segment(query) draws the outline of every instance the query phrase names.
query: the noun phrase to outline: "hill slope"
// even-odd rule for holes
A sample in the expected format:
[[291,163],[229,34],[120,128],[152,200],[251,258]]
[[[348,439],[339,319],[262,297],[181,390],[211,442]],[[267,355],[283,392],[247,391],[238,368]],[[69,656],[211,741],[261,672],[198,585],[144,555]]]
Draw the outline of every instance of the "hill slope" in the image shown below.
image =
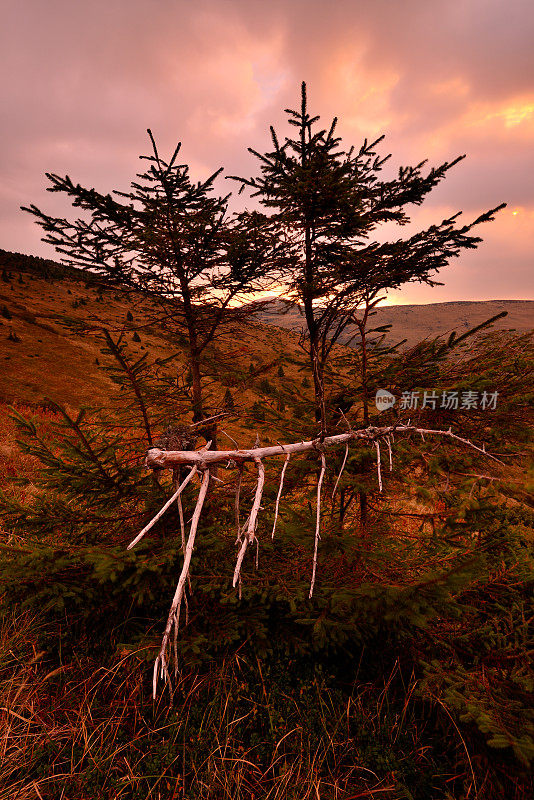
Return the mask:
[[[182,343],[171,338],[162,326],[147,325],[145,317],[151,306],[141,298],[127,300],[119,294],[98,286],[87,273],[47,260],[0,250],[0,362],[3,366],[0,376],[0,400],[40,404],[46,396],[76,408],[81,404],[99,402],[117,388],[97,366],[103,361],[101,341],[95,335],[73,336],[68,327],[71,322],[90,321],[107,327],[117,335],[122,331],[133,355],[149,352],[151,360],[176,354],[177,369],[186,369],[186,358]],[[246,323],[246,334],[238,342],[233,335],[222,336],[206,356],[205,372],[212,378],[210,390],[212,405],[220,405],[227,387],[238,387],[239,401],[252,404],[256,399],[267,400],[259,388],[259,377],[269,379],[275,388],[300,386],[309,365],[298,340],[303,321],[298,309],[274,298],[253,320]],[[482,302],[460,301],[444,303],[382,307],[376,310],[373,327],[391,324],[392,330],[388,337],[390,344],[406,339],[406,346],[456,330],[462,332],[503,311],[509,315],[495,324],[494,329],[524,332],[534,327],[534,301],[495,300]],[[348,329],[341,343],[350,343],[354,330]],[[278,369],[283,364],[284,379],[280,380]],[[133,340],[136,329],[140,335],[140,341]]]
[[[176,355],[172,368],[176,372],[187,371],[184,341],[170,336],[163,325],[147,324],[146,315],[151,310],[149,302],[140,297],[125,298],[120,294],[97,285],[87,273],[41,259],[0,251],[0,401],[41,404],[46,397],[75,408],[83,404],[101,403],[110,392],[117,391],[117,386],[97,367],[105,362],[101,339],[96,335],[75,336],[68,326],[74,322],[90,322],[96,327],[107,327],[116,339],[123,332],[131,354],[138,357],[146,353],[154,360]],[[307,370],[306,356],[298,344],[298,336],[290,331],[272,328],[258,321],[248,321],[245,334],[238,342],[235,335],[223,334],[205,354],[204,373],[210,377],[206,380],[210,406],[222,405],[226,387],[236,387],[235,404],[251,404],[261,397],[260,382],[266,376],[275,388],[281,381],[277,373],[282,364],[287,385],[302,380],[301,369]],[[134,338],[137,330],[140,342]]]
[[[406,338],[406,348],[425,339],[447,334],[454,330],[461,333],[504,311],[508,312],[506,317],[497,321],[494,326],[495,330],[514,330],[521,334],[534,328],[534,301],[516,300],[494,300],[490,301],[459,301],[421,305],[410,305],[388,306],[378,308],[372,322],[372,328],[389,324],[393,326],[386,339],[391,345]],[[259,319],[265,323],[296,331],[303,327],[303,319],[298,310],[283,301],[272,300],[259,315]],[[357,330],[349,326],[341,341],[347,344]]]

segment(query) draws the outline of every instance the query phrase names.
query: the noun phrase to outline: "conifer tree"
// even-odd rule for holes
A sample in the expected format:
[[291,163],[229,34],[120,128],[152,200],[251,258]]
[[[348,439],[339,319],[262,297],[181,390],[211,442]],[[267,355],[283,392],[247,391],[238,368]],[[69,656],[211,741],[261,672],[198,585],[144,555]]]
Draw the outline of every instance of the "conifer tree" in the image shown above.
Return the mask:
[[387,180],[379,176],[390,155],[381,158],[375,151],[383,136],[371,142],[365,140],[359,149],[341,150],[341,139],[335,135],[337,118],[326,131],[317,125],[319,118],[308,112],[306,86],[303,82],[300,111],[286,109],[289,124],[297,129],[294,138],[288,137],[281,143],[274,129],[270,128],[273,149],[264,153],[248,148],[260,161],[261,175],[250,178],[230,176],[249,189],[271,213],[270,219],[284,234],[278,261],[287,296],[302,305],[305,319],[307,348],[313,372],[317,421],[324,436],[327,422],[324,383],[324,371],[333,347],[347,326],[353,323],[355,312],[365,299],[371,303],[385,290],[398,287],[411,280],[434,285],[432,275],[463,250],[476,247],[481,239],[470,232],[476,225],[491,220],[502,205],[481,215],[471,223],[459,225],[458,213],[407,238],[380,243],[371,238],[380,224],[390,222],[405,226],[410,220],[407,207],[420,205],[428,194],[464,156],[424,171],[426,161],[400,168],[397,177]]
[[229,411],[235,411],[235,405],[234,400],[229,388],[227,388],[224,397],[223,406]]
[[149,163],[146,171],[138,174],[129,191],[103,194],[75,183],[70,178],[48,173],[48,191],[65,194],[86,216],[72,220],[50,216],[33,205],[22,208],[34,216],[45,232],[43,239],[64,255],[66,263],[86,268],[114,287],[145,293],[159,308],[167,329],[181,335],[186,334],[192,380],[193,418],[198,421],[204,417],[201,377],[201,361],[204,350],[212,341],[220,325],[231,320],[238,322],[245,312],[232,307],[232,303],[263,285],[269,252],[276,252],[271,225],[267,230],[262,214],[242,213],[230,217],[227,212],[228,195],[224,197],[214,194],[214,182],[222,168],[205,180],[194,183],[191,179],[188,166],[177,162],[181,144],[177,146],[169,162],[160,157],[154,137],[148,130],[153,153],[140,157]]

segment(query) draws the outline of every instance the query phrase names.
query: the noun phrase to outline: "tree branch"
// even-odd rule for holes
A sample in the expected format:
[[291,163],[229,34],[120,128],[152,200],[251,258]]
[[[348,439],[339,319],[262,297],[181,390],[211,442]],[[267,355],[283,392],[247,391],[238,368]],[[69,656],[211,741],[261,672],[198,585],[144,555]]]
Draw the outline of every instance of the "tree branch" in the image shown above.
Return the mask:
[[[213,464],[234,461],[237,466],[249,461],[256,461],[273,456],[309,452],[316,449],[319,440],[311,440],[281,445],[224,451],[220,450],[204,451],[166,451],[155,448],[148,450],[146,464],[149,468],[172,469],[182,465],[196,465],[200,467]],[[415,433],[421,435],[434,435],[446,437],[466,445],[498,463],[504,463],[486,451],[485,446],[479,447],[468,440],[455,434],[451,430],[425,429],[410,425],[397,424],[392,426],[371,427],[325,437],[320,446],[328,448],[354,441],[374,442],[395,433]]]

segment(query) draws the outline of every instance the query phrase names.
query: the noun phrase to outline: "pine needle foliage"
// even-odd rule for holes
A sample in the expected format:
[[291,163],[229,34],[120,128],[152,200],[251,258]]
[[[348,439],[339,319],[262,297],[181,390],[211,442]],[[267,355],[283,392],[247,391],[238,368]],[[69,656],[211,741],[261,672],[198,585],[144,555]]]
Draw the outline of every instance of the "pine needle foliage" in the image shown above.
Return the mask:
[[305,343],[314,373],[316,416],[325,431],[324,371],[334,346],[363,302],[372,302],[385,291],[413,281],[435,285],[434,274],[464,250],[475,248],[482,239],[472,233],[474,227],[491,220],[504,203],[486,212],[467,224],[458,224],[460,212],[406,238],[380,243],[372,239],[376,230],[386,222],[404,226],[410,222],[409,208],[421,205],[427,196],[465,156],[425,170],[426,160],[412,166],[401,166],[396,177],[384,178],[381,174],[391,155],[378,156],[377,148],[384,136],[370,142],[366,139],[359,148],[342,149],[341,137],[336,135],[337,119],[333,120],[329,128],[320,128],[318,116],[313,116],[308,110],[307,87],[303,81],[301,89],[301,104],[298,110],[286,109],[289,124],[296,130],[282,141],[271,125],[272,149],[264,153],[248,148],[259,161],[260,174],[251,178],[231,177],[249,190],[270,213],[269,219],[284,235],[284,245],[279,252],[280,282],[289,298],[302,304],[306,323]]
[[277,251],[276,238],[261,214],[254,212],[229,215],[228,198],[215,194],[214,185],[222,167],[204,181],[192,182],[187,165],[179,162],[180,142],[168,162],[160,155],[154,137],[148,130],[153,153],[139,157],[148,164],[146,170],[137,174],[129,190],[104,194],[83,187],[68,176],[47,173],[48,191],[63,194],[82,215],[75,219],[52,217],[33,204],[22,209],[34,217],[45,233],[43,240],[56,248],[68,265],[83,268],[102,283],[123,292],[144,293],[158,310],[155,316],[177,338],[185,334],[192,373],[193,408],[197,421],[203,417],[203,390],[201,378],[201,357],[221,325],[237,323],[254,309],[235,307],[236,300],[248,298],[268,282],[270,253]]
[[[355,322],[362,300],[371,313],[380,291],[413,279],[432,283],[431,272],[479,241],[471,227],[492,218],[493,210],[463,228],[453,217],[405,240],[380,245],[368,241],[379,222],[408,223],[405,205],[418,205],[459,159],[424,172],[424,163],[402,169],[392,181],[379,178],[385,161],[374,152],[378,141],[344,153],[334,130],[316,130],[303,85],[301,111],[287,111],[299,135],[281,145],[273,129],[273,152],[259,156],[263,177],[242,182],[256,190],[273,217],[248,216],[226,227],[224,199],[211,197],[212,182],[192,185],[186,166],[160,159],[154,140],[148,168],[122,202],[51,175],[52,191],[66,192],[91,219],[59,222],[31,208],[50,238],[73,262],[95,267],[111,281],[130,281],[168,304],[169,275],[178,291],[168,308],[188,333],[191,374],[177,381],[174,357],[158,362],[132,354],[126,342],[103,329],[100,365],[118,389],[105,407],[74,411],[48,401],[56,416],[47,427],[13,409],[20,447],[39,467],[23,501],[6,492],[0,497],[5,541],[0,544],[1,611],[6,622],[0,630],[0,707],[4,746],[0,798],[43,796],[140,800],[161,795],[235,800],[374,797],[528,799],[534,790],[529,769],[534,753],[532,633],[532,476],[525,461],[532,448],[532,349],[529,337],[483,335],[461,355],[464,336],[424,343],[404,353],[383,347],[380,328],[363,369],[360,355],[343,387],[328,362],[341,326]],[[310,555],[314,532],[317,455],[292,460],[287,472],[275,537],[270,536],[276,483],[265,486],[266,526],[258,530],[258,560],[245,562],[239,594],[232,587],[236,526],[235,483],[225,475],[207,500],[214,512],[203,518],[195,548],[187,621],[177,642],[178,668],[171,700],[152,702],[146,660],[152,662],[167,604],[183,560],[178,509],[171,508],[133,552],[124,547],[171,494],[171,477],[144,470],[143,451],[166,441],[176,422],[189,430],[202,408],[194,359],[215,336],[224,300],[199,308],[203,290],[233,290],[261,271],[264,254],[304,305],[320,423],[348,424],[377,419],[370,400],[378,380],[390,389],[498,389],[500,403],[491,415],[427,408],[413,416],[430,428],[454,426],[469,439],[486,442],[502,461],[491,473],[482,457],[451,443],[396,441],[391,472],[384,469],[382,492],[376,490],[376,452],[354,448],[338,481],[342,453],[324,479],[324,514],[316,591],[309,599]],[[263,369],[252,370],[264,399],[250,408],[266,436],[310,433],[310,400],[288,387],[271,387]],[[242,470],[242,506],[254,493],[254,476]],[[365,531],[355,499],[363,493],[369,498]],[[238,369],[225,374],[226,386],[239,385]],[[185,519],[191,515],[193,497],[183,496]],[[384,412],[381,421],[398,419],[396,409]]]

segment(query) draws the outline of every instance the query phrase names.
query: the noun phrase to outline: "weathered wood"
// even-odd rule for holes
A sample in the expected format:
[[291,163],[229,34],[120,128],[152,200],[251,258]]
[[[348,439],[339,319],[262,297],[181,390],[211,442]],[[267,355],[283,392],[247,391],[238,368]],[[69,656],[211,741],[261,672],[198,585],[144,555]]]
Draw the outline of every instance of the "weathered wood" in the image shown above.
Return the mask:
[[[345,453],[342,465],[334,487],[333,497],[347,461],[350,443],[360,441],[374,445],[377,455],[377,474],[380,492],[383,490],[380,441],[384,439],[388,447],[390,472],[393,466],[391,442],[395,433],[426,435],[446,437],[469,447],[500,463],[499,459],[486,452],[485,447],[480,447],[448,430],[423,429],[409,424],[397,424],[392,426],[375,427],[371,426],[355,431],[351,429],[345,433],[290,444],[259,447],[258,440],[252,449],[220,450],[209,451],[210,441],[201,449],[193,451],[150,449],[147,454],[145,465],[153,469],[167,469],[176,470],[185,465],[190,466],[190,473],[163,507],[130,544],[130,550],[165,512],[175,500],[180,501],[181,492],[195,475],[202,474],[202,480],[186,544],[182,508],[180,515],[184,562],[169,614],[159,654],[154,667],[153,690],[155,697],[159,671],[171,691],[167,652],[172,631],[174,631],[174,648],[175,670],[177,662],[177,639],[181,602],[186,601],[185,586],[188,579],[195,538],[210,479],[210,470],[215,464],[225,463],[230,467],[239,471],[236,487],[235,507],[238,550],[233,578],[233,587],[239,586],[239,597],[241,589],[241,569],[248,546],[255,542],[258,548],[256,530],[265,482],[265,470],[262,459],[281,455],[285,455],[276,502],[272,537],[275,530],[285,473],[291,455],[315,451],[321,458],[321,467],[317,488],[316,519],[312,569],[309,597],[313,596],[316,578],[321,520],[321,491],[327,464],[325,451],[345,443]],[[255,462],[258,472],[254,501],[245,523],[241,528],[239,518],[239,503],[243,465],[248,461]]]
[[174,469],[182,465],[189,465],[204,468],[216,463],[233,462],[237,467],[245,462],[281,455],[309,452],[315,450],[319,452],[326,448],[330,448],[355,440],[373,442],[396,433],[414,433],[424,436],[424,434],[449,437],[477,450],[493,460],[498,461],[495,457],[489,454],[486,450],[455,434],[450,430],[424,429],[409,425],[393,425],[381,427],[371,427],[326,437],[322,441],[318,439],[293,443],[285,445],[275,445],[267,447],[257,447],[249,449],[223,450],[175,451],[168,451],[152,448],[148,450],[145,463],[147,467],[155,469]]

